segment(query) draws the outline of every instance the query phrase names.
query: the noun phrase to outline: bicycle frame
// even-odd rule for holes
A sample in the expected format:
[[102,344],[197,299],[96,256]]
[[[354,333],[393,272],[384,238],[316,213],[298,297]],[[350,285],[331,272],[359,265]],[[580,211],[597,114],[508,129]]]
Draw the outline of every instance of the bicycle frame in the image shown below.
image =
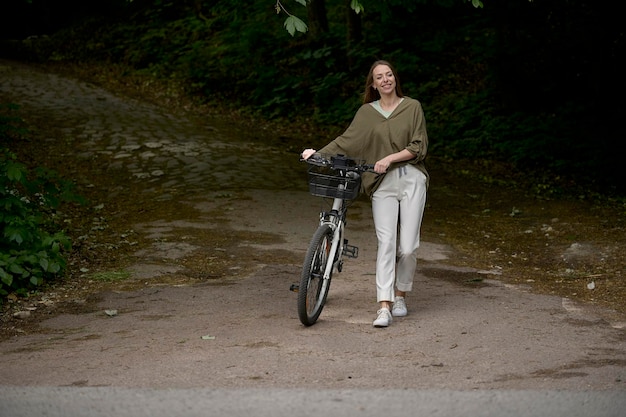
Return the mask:
[[[345,215],[346,209],[343,198],[335,198],[330,213],[321,212],[320,217],[320,225],[327,224],[333,229],[333,241],[329,253],[329,257],[332,257],[335,261],[326,265],[323,277],[324,280],[328,280],[331,275],[333,269],[338,263],[342,261],[343,243],[343,232],[345,224]],[[328,215],[328,221],[324,218]],[[343,185],[338,186],[343,188]]]

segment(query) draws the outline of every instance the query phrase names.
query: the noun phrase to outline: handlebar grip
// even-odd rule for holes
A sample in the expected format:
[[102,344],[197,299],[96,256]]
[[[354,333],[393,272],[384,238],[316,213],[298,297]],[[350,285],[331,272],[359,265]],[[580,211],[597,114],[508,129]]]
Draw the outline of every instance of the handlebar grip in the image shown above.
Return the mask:
[[322,155],[316,153],[308,157],[307,159],[301,158],[300,157],[300,161],[305,162],[312,165],[321,166],[326,166],[330,164],[330,161],[323,157]]
[[307,162],[308,164],[320,166],[329,166],[334,169],[344,169],[348,171],[367,172],[374,172],[374,164],[357,164],[355,160],[348,158],[343,155],[338,155],[329,159],[321,154],[317,153],[313,153],[308,159],[300,158],[300,161]]
[[326,162],[326,159],[319,154],[315,153],[308,158],[308,160],[311,160],[312,162],[323,163],[321,162]]

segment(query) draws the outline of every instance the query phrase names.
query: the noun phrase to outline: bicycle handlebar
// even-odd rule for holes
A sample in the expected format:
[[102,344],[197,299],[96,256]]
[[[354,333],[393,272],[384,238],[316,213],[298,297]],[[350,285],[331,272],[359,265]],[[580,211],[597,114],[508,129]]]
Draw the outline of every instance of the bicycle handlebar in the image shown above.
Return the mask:
[[315,153],[307,159],[300,159],[306,163],[317,166],[327,167],[336,170],[341,170],[355,172],[374,172],[374,165],[372,164],[357,163],[357,161],[353,159],[340,154],[328,157],[321,154]]

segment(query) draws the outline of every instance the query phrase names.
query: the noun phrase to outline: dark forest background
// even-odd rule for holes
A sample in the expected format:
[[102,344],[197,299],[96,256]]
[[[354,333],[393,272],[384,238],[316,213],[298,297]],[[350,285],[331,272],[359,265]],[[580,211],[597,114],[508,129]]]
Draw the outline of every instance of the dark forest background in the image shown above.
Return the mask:
[[[296,1],[252,0],[4,0],[0,6],[0,34],[3,57],[41,62],[124,65],[132,73],[181,84],[188,95],[203,102],[233,108],[257,118],[320,127],[319,132],[342,131],[360,103],[366,73],[374,59],[387,59],[397,67],[405,94],[420,100],[425,108],[432,155],[450,160],[499,161],[534,176],[552,190],[579,189],[615,196],[626,195],[623,142],[625,35],[618,2],[600,2],[588,0],[485,0],[483,9],[463,0],[362,0],[364,11],[356,15],[348,0],[312,0],[305,6]],[[307,23],[309,32],[290,34],[283,25],[287,14],[275,12],[280,4]],[[320,134],[313,146],[326,143],[330,137]],[[295,147],[303,145],[294,131]]]

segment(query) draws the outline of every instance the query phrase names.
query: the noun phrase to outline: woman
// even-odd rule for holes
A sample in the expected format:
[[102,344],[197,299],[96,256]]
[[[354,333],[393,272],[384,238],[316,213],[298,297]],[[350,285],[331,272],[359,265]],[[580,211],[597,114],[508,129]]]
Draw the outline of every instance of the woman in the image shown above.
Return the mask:
[[[363,173],[362,180],[363,191],[371,198],[373,218],[378,242],[376,270],[377,301],[381,304],[373,323],[374,327],[386,327],[391,324],[393,316],[399,317],[407,315],[405,299],[406,293],[412,290],[417,258],[416,252],[420,241],[420,229],[425,205],[428,176],[424,163],[427,152],[428,141],[423,111],[420,102],[403,95],[397,73],[388,61],[375,61],[367,76],[363,104],[356,113],[351,124],[345,132],[318,152],[324,154],[342,154],[374,164],[375,173]],[[317,151],[313,149],[305,149],[301,154],[305,160]]]

